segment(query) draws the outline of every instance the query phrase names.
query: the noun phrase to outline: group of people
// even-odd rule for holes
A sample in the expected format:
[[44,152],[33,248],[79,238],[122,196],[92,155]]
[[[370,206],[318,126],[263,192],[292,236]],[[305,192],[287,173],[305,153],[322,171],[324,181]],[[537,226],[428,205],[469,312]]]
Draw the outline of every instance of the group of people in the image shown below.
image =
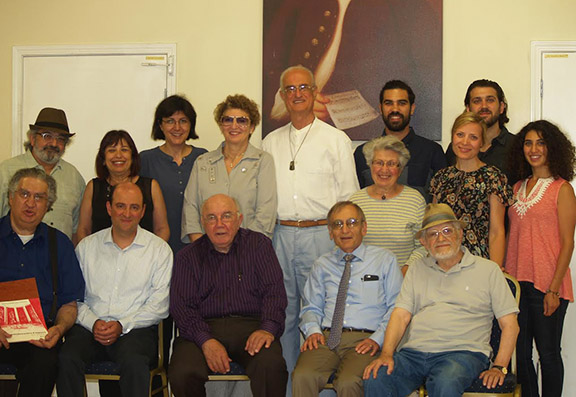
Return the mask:
[[[561,395],[563,370],[560,348],[563,319],[573,295],[569,265],[574,245],[576,201],[571,184],[576,163],[574,146],[558,127],[545,120],[529,123],[515,136],[506,129],[508,103],[500,86],[491,80],[474,81],[464,99],[465,110],[454,122],[446,156],[438,144],[416,134],[409,122],[416,109],[414,92],[407,83],[391,79],[380,92],[380,108],[385,127],[382,135],[353,150],[347,134],[322,121],[313,111],[317,92],[313,73],[299,65],[283,71],[278,92],[291,121],[266,136],[259,150],[249,140],[261,120],[257,104],[243,95],[230,95],[214,109],[214,118],[224,138],[221,146],[210,152],[186,143],[195,138],[196,112],[188,100],[178,94],[164,99],[156,108],[151,136],[164,144],[139,153],[129,132],[113,129],[103,137],[95,160],[96,177],[86,185],[76,168],[61,158],[72,137],[64,111],[45,107],[30,126],[26,153],[0,163],[0,282],[35,277],[48,331],[44,338],[26,343],[9,343],[10,335],[0,329],[0,361],[16,365],[21,396],[49,396],[56,382],[58,395],[82,395],[85,364],[104,357],[121,364],[120,383],[101,383],[101,395],[145,396],[157,349],[157,326],[163,320],[167,354],[173,334],[172,323],[178,328],[168,371],[171,388],[175,396],[203,396],[209,373],[228,373],[231,360],[245,367],[254,396],[315,396],[331,378],[339,396],[404,396],[424,383],[432,396],[457,396],[478,377],[489,389],[503,383],[514,347],[518,346],[518,376],[525,396],[539,395],[532,357],[532,340],[539,349],[544,395]],[[494,317],[502,328],[500,350],[493,357],[488,340]],[[521,287],[519,310],[501,270],[519,279]]]

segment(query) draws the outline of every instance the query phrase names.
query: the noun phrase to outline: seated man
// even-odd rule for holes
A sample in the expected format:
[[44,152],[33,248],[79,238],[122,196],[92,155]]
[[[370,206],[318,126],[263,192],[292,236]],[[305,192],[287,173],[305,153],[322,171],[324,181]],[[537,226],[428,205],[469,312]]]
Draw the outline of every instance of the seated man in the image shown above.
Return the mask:
[[332,373],[336,371],[333,383],[338,396],[362,396],[362,372],[380,348],[387,324],[402,283],[402,275],[394,255],[386,249],[362,244],[362,240],[368,229],[364,214],[360,207],[348,200],[334,204],[328,214],[329,235],[338,248],[322,256],[314,263],[304,289],[304,306],[301,312],[300,327],[306,337],[293,374],[293,395],[307,397],[319,394]]
[[[426,209],[421,230],[415,235],[430,254],[410,266],[398,297],[387,328],[381,355],[364,370],[364,387],[366,396],[406,396],[425,382],[430,397],[445,397],[460,396],[478,376],[489,389],[503,383],[509,362],[515,346],[519,329],[517,321],[518,307],[503,274],[497,264],[489,260],[470,254],[467,248],[461,245],[465,223],[457,219],[447,204],[429,204]],[[494,316],[498,319],[502,334],[498,353],[490,366],[491,347],[489,343]]]
[[[7,186],[10,211],[0,221],[0,282],[11,281],[29,278],[35,278],[48,333],[43,339],[11,344],[6,340],[12,336],[0,328],[0,363],[9,363],[17,367],[17,379],[20,384],[18,396],[51,397],[57,375],[58,348],[62,337],[75,322],[77,313],[77,301],[84,298],[84,282],[72,243],[63,233],[47,226],[42,220],[47,211],[50,210],[56,199],[56,182],[40,168],[19,169],[12,177]],[[57,252],[57,287],[53,285],[53,266],[51,255],[53,247]]]
[[79,305],[77,324],[70,331],[60,352],[60,372],[57,383],[58,397],[73,397],[82,396],[84,391],[84,372],[86,363],[98,360],[114,361],[120,364],[120,388],[123,397],[148,395],[150,367],[156,364],[157,357],[158,323],[168,316],[169,290],[173,259],[172,251],[165,241],[140,227],[139,223],[145,211],[142,193],[139,187],[131,182],[116,185],[106,206],[112,222],[111,227],[86,237],[78,244],[76,251],[87,284],[85,301]]
[[236,201],[229,196],[218,194],[207,199],[202,206],[201,221],[206,234],[183,249],[177,254],[171,288],[170,311],[180,332],[175,342],[169,369],[171,389],[175,396],[206,396],[205,385],[210,371],[224,374],[230,371],[230,361],[234,360],[244,367],[251,381],[251,389],[254,397],[285,396],[288,375],[279,339],[283,332],[287,302],[282,273],[270,239],[261,233],[239,228],[243,218]]

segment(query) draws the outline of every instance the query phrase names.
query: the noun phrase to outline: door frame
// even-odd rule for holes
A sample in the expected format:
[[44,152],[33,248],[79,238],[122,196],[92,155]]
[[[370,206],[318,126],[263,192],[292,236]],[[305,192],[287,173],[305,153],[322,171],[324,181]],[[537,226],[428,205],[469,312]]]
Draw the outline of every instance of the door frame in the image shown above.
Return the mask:
[[[169,94],[176,91],[176,44],[165,43],[167,44],[132,44],[110,45],[65,45],[43,46],[13,46],[12,92],[12,157],[23,153],[22,126],[22,116],[24,77],[24,63],[26,58],[33,57],[54,57],[104,55],[132,55],[167,56],[161,59],[150,59],[146,66],[163,66],[167,68],[167,89]],[[162,62],[166,59],[168,63]]]
[[532,121],[541,119],[542,115],[542,62],[544,54],[549,53],[576,52],[576,41],[532,41],[531,44],[531,119]]

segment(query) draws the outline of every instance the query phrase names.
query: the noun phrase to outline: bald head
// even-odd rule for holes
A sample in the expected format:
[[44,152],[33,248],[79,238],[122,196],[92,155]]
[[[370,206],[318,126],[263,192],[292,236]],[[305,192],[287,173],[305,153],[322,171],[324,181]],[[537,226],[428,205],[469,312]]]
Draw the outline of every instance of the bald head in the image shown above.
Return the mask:
[[202,225],[206,234],[214,246],[217,251],[227,253],[231,246],[243,220],[237,201],[232,197],[222,194],[217,194],[207,199],[202,206]]

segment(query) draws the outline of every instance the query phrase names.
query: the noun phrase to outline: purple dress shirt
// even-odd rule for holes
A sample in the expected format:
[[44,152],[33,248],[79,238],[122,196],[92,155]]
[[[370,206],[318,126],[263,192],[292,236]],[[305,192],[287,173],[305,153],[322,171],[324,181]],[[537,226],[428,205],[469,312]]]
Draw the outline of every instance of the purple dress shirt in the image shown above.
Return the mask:
[[181,250],[176,256],[172,278],[170,296],[170,312],[180,332],[180,336],[196,343],[199,347],[213,336],[205,319],[233,316],[255,317],[261,319],[261,329],[270,332],[277,339],[283,334],[287,301],[283,280],[283,274],[270,239],[263,234],[246,229],[240,228],[228,253],[224,254],[216,251],[206,235]]

